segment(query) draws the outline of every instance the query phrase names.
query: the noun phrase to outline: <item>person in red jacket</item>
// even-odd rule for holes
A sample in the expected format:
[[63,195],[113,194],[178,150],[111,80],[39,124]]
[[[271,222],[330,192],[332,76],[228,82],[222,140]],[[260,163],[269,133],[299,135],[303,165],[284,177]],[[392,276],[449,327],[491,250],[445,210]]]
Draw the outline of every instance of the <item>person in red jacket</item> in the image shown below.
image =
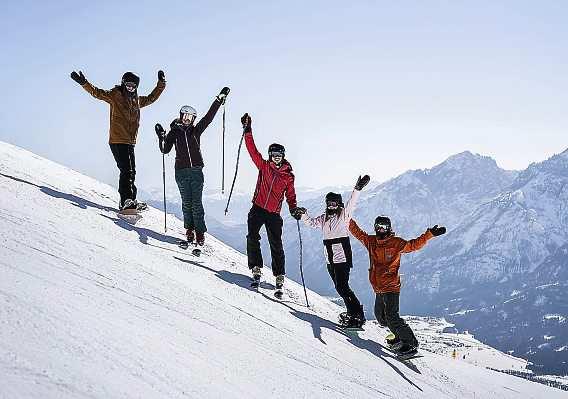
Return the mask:
[[268,150],[269,160],[263,159],[254,142],[251,126],[251,117],[245,113],[241,119],[245,143],[253,162],[259,171],[255,190],[252,200],[253,205],[248,214],[247,252],[249,269],[253,272],[253,283],[259,284],[263,262],[260,244],[260,229],[264,224],[270,246],[272,261],[272,271],[276,279],[276,290],[280,295],[284,283],[285,269],[285,256],[282,243],[282,230],[283,222],[280,212],[285,195],[291,213],[298,221],[301,216],[297,211],[297,205],[294,184],[294,177],[290,163],[285,158],[285,150],[282,145],[275,143],[270,145]]

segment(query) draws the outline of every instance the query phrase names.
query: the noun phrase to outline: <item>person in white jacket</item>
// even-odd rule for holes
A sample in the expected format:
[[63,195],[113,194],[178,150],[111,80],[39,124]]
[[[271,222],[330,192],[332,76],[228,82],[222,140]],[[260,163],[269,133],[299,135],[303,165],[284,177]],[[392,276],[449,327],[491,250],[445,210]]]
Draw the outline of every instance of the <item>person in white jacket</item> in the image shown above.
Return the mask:
[[336,290],[344,301],[347,311],[340,314],[339,321],[342,325],[348,328],[359,328],[366,322],[363,307],[355,294],[349,286],[349,280],[350,270],[353,265],[351,247],[349,236],[349,223],[352,217],[361,190],[368,184],[370,176],[359,177],[347,205],[343,204],[341,194],[331,192],[326,195],[326,212],[312,219],[305,208],[300,208],[296,211],[307,226],[322,229],[325,255],[327,262],[327,268]]

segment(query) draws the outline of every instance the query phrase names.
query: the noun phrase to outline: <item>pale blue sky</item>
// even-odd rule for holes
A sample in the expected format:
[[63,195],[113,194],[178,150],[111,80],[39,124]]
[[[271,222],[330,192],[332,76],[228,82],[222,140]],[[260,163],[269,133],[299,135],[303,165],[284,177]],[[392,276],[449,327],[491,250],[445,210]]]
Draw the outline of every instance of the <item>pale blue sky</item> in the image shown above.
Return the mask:
[[[108,147],[108,105],[93,99],[68,77],[72,69],[82,70],[90,81],[102,88],[111,88],[128,69],[141,75],[140,93],[146,93],[155,85],[157,69],[163,68],[169,85],[158,102],[142,111],[137,157],[139,187],[161,186],[161,160],[152,126],[157,122],[168,124],[184,103],[195,106],[202,115],[220,88],[227,84],[232,89],[227,108],[227,180],[231,179],[240,131],[239,117],[245,110],[252,114],[255,137],[263,153],[270,142],[283,142],[296,173],[298,186],[349,184],[359,173],[366,172],[379,182],[412,168],[430,167],[452,154],[466,150],[493,156],[502,167],[519,169],[564,150],[568,145],[568,78],[568,1],[409,1],[397,2],[363,1],[317,1],[255,2],[191,1],[72,2],[2,1],[0,17],[1,119],[0,139],[26,148],[116,186],[118,173]],[[207,188],[220,187],[220,113],[202,138]],[[256,171],[244,151],[239,178],[239,189],[252,192]],[[168,183],[173,184],[173,154],[168,161]]]

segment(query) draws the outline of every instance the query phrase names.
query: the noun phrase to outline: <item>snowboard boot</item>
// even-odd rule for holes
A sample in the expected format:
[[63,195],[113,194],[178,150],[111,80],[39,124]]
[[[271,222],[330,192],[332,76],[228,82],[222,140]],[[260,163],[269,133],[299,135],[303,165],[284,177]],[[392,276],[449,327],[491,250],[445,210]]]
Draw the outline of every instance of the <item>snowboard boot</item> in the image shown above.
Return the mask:
[[283,275],[277,275],[275,281],[275,291],[274,296],[279,299],[281,299],[283,295],[283,288],[285,276]]
[[205,233],[203,232],[196,232],[196,244],[200,246],[203,246],[205,242]]
[[135,199],[133,200],[136,205],[136,209],[139,211],[142,211],[147,209],[148,207],[146,203],[144,202],[139,201]]
[[136,202],[131,199],[126,199],[124,202],[124,203],[121,208],[121,210],[133,209],[137,209]]
[[191,244],[193,243],[195,238],[195,234],[193,230],[191,229],[186,229],[186,235],[187,241],[190,245]]
[[395,336],[392,338],[388,337],[387,339],[386,337],[386,342],[389,347],[392,348],[396,345],[401,342],[399,338]]
[[398,348],[396,351],[397,357],[404,358],[408,359],[414,356],[418,353],[417,346],[412,345],[407,343],[402,343]]

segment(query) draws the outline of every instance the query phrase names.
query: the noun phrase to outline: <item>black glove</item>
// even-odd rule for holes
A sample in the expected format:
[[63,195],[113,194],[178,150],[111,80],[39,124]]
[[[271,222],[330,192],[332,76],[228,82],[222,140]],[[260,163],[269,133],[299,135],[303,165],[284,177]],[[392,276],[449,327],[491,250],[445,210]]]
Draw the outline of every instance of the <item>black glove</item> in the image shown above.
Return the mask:
[[82,86],[83,85],[87,82],[87,80],[83,74],[82,71],[78,71],[80,72],[78,73],[74,71],[69,76],[76,82]]
[[164,82],[165,83],[166,81],[165,79],[165,75],[163,71],[161,70],[159,70],[158,73],[158,79],[160,82]]
[[223,104],[225,101],[230,91],[230,88],[228,87],[223,87],[223,89],[222,89],[217,97],[217,100],[221,102]]
[[438,236],[442,235],[446,233],[446,227],[442,226],[443,227],[438,227],[438,225],[432,226],[434,227],[429,228],[429,230],[434,236]]
[[360,175],[355,185],[354,189],[360,191],[369,183],[370,179],[369,175],[364,175],[362,178]]
[[304,214],[307,212],[306,208],[302,207],[294,207],[290,212],[293,218],[297,220],[300,220],[303,214]]
[[164,137],[166,132],[165,131],[160,123],[157,123],[155,126],[155,131],[159,139],[162,140]]
[[243,133],[247,133],[252,131],[251,126],[252,121],[251,118],[248,113],[246,113],[241,117],[241,121],[243,128]]

